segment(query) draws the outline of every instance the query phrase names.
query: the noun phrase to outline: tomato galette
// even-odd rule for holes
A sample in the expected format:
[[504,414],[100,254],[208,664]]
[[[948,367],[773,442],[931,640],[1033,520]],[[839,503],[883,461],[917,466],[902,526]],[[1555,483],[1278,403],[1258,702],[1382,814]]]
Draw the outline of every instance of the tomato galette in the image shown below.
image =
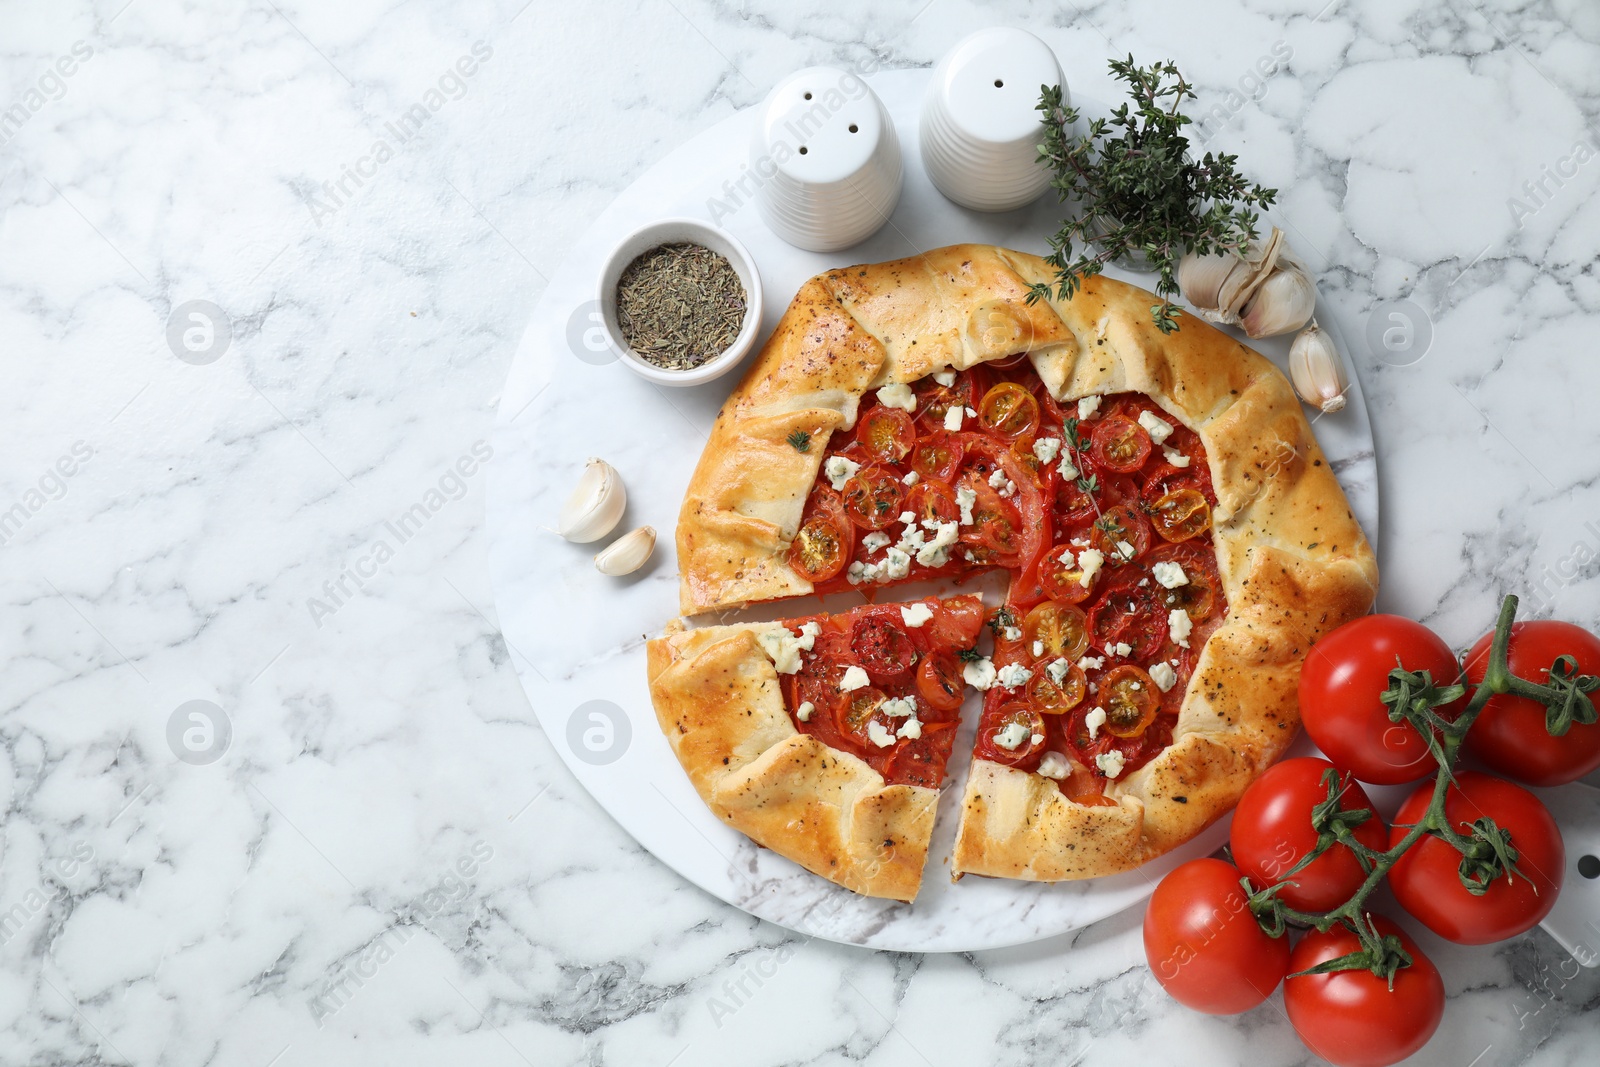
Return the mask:
[[[916,894],[965,688],[984,694],[951,872],[1041,880],[1093,877],[1133,868],[1187,840],[1224,813],[1293,739],[1299,664],[1314,638],[1371,607],[1376,562],[1285,378],[1262,356],[1192,317],[1167,336],[1150,324],[1151,294],[1106,278],[1091,278],[1071,301],[1026,303],[1029,284],[1052,274],[1040,258],[988,246],[954,246],[905,260],[832,271],[806,283],[718,419],[685,498],[677,532],[683,612],[690,615],[796,596],[859,590],[876,603],[840,615],[689,629],[676,624],[650,644],[650,679],[658,721],[710,809],[758,842],[859,893],[909,900]],[[1004,603],[989,611],[972,595],[889,604],[885,589],[917,580],[955,581],[994,570],[1010,576]]]

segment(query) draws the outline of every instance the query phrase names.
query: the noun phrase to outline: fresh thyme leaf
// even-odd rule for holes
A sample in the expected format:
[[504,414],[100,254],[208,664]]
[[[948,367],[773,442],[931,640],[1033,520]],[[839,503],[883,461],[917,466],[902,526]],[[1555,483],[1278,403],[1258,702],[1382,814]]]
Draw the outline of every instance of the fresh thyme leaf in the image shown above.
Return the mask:
[[1014,614],[1006,607],[1000,607],[987,624],[993,633],[998,636],[1006,629],[1017,626],[1017,621]]
[[961,650],[957,653],[963,662],[974,662],[983,658],[975,647]]
[[1195,161],[1182,128],[1192,122],[1178,107],[1196,95],[1173,61],[1159,62],[1147,68],[1136,66],[1131,55],[1109,63],[1115,79],[1128,83],[1133,109],[1125,102],[1108,119],[1091,120],[1083,137],[1073,134],[1079,111],[1065,104],[1061,87],[1044,87],[1038,107],[1046,130],[1038,161],[1053,172],[1051,183],[1062,202],[1074,201],[1079,208],[1050,240],[1052,251],[1047,260],[1056,270],[1055,281],[1032,284],[1026,300],[1071,299],[1084,279],[1101,273],[1105,263],[1124,257],[1143,255],[1159,275],[1155,289],[1164,302],[1151,307],[1153,323],[1165,334],[1177,329],[1181,309],[1169,299],[1178,293],[1176,266],[1187,251],[1203,254],[1244,250],[1256,234],[1257,211],[1272,206],[1278,191],[1247,182],[1235,169],[1236,155],[1207,153]]
[[808,453],[811,437],[807,431],[796,430],[787,436],[787,441],[797,452],[804,453]]

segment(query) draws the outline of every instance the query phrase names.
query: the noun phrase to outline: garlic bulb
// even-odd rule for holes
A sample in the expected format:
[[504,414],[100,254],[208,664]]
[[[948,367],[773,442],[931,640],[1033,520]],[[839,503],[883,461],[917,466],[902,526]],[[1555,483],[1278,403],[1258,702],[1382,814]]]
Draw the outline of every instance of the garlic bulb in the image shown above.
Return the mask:
[[588,462],[579,483],[561,511],[557,531],[563,538],[576,543],[589,543],[609,534],[621,520],[626,506],[626,492],[618,472],[603,460],[592,458]]
[[611,576],[621,576],[633,573],[645,564],[652,554],[656,539],[656,532],[653,527],[643,526],[632,531],[617,540],[594,557],[595,566],[601,573]]
[[1290,332],[1306,324],[1314,310],[1316,294],[1314,283],[1300,260],[1290,250],[1282,230],[1275,227],[1265,239],[1252,240],[1243,255],[1229,252],[1200,256],[1189,252],[1180,262],[1178,272],[1179,287],[1200,316],[1216,324],[1239,325],[1253,339]]
[[1290,349],[1289,361],[1291,377],[1296,390],[1304,401],[1326,413],[1337,412],[1345,407],[1349,382],[1341,357],[1332,339],[1314,322],[1296,337]]

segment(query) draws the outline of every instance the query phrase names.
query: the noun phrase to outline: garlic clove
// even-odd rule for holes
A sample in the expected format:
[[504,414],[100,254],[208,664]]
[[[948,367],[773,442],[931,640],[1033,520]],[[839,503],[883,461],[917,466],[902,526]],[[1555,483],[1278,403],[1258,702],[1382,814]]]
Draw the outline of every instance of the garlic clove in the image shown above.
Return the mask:
[[1231,313],[1236,323],[1245,306],[1276,269],[1281,256],[1286,249],[1286,240],[1282,231],[1275,226],[1266,240],[1252,241],[1246,259],[1252,269],[1247,275],[1241,272],[1230,278],[1229,283],[1220,294],[1222,302],[1219,306],[1222,310]]
[[1232,253],[1200,255],[1191,252],[1183,256],[1178,265],[1178,283],[1183,296],[1196,310],[1214,312],[1221,308],[1220,292],[1231,274],[1238,270],[1248,270],[1248,264]]
[[642,567],[650,558],[656,541],[656,532],[652,526],[643,526],[624,535],[594,557],[595,566],[601,573],[611,576],[621,576],[633,573]]
[[1297,392],[1304,401],[1326,413],[1337,412],[1345,407],[1349,382],[1342,359],[1332,338],[1313,321],[1293,342],[1289,356],[1290,375]]
[[557,531],[562,537],[575,543],[589,543],[608,535],[621,520],[626,506],[626,492],[619,474],[611,465],[597,458],[592,458],[588,462],[577,486],[561,511]]
[[1239,321],[1246,334],[1253,339],[1279,335],[1300,329],[1310,320],[1315,310],[1316,288],[1310,276],[1291,254],[1280,255],[1276,268],[1255,292],[1241,313]]
[[1178,271],[1179,286],[1185,298],[1204,319],[1219,324],[1230,325],[1238,323],[1240,310],[1274,268],[1282,250],[1287,246],[1281,230],[1274,228],[1266,239],[1252,239],[1243,255],[1233,252],[1198,255],[1189,252],[1180,261]]

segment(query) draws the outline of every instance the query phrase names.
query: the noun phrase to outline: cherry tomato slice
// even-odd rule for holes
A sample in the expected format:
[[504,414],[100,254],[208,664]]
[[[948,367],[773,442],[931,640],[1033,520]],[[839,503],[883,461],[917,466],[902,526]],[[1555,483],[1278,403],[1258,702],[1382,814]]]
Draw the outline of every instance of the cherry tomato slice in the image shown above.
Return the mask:
[[1038,401],[1026,387],[1014,382],[1001,382],[990,389],[984,396],[977,409],[980,425],[985,429],[1012,440],[1031,435],[1038,429],[1040,418]]
[[1195,489],[1183,488],[1164,493],[1149,506],[1148,513],[1155,531],[1168,542],[1181,542],[1190,540],[1210,529],[1212,520],[1210,505],[1202,493]]
[[1143,588],[1136,585],[1139,571],[1126,571],[1127,580],[1120,580],[1106,590],[1099,603],[1090,612],[1090,633],[1094,644],[1104,650],[1120,643],[1130,644],[1133,657],[1146,661],[1163,645],[1168,635],[1168,611],[1160,606],[1153,590],[1161,588],[1153,582]]
[[917,438],[911,416],[902,409],[877,406],[862,417],[857,429],[857,440],[871,457],[886,463],[899,463],[911,450]]
[[873,721],[879,722],[890,735],[894,734],[899,725],[879,709],[887,698],[882,690],[869,686],[840,694],[835,705],[835,720],[840,732],[849,739],[871,751],[878,751],[881,747],[871,740],[870,726]]
[[952,407],[966,408],[972,406],[972,379],[967,372],[958,373],[952,386],[941,386],[930,376],[922,379],[913,386],[917,396],[916,416],[925,431],[942,430],[948,410]]
[[1094,525],[1091,537],[1095,547],[1103,553],[1108,564],[1119,565],[1137,559],[1149,550],[1152,540],[1150,524],[1140,513],[1131,506],[1120,504],[1106,510]]
[[1126,739],[1140,737],[1155,719],[1160,703],[1161,692],[1149,675],[1138,666],[1122,665],[1107,672],[1100,681],[1097,696],[1098,705],[1105,709],[1107,716],[1105,729],[1114,736]]
[[1158,562],[1171,562],[1179,565],[1186,579],[1185,583],[1171,589],[1157,587],[1155,594],[1160,607],[1168,612],[1176,608],[1184,609],[1192,621],[1198,623],[1211,617],[1223,601],[1220,591],[1220,579],[1215,568],[1215,558],[1211,552],[1193,543],[1160,545],[1150,551],[1143,563],[1153,569]]
[[981,726],[976,754],[985,759],[1010,766],[1018,766],[1041,751],[1045,743],[1045,720],[1039,711],[1020,701],[1013,701],[1004,705]]
[[918,693],[931,708],[940,711],[953,711],[959,709],[964,697],[963,663],[955,652],[944,649],[924,655],[918,669],[916,683]]
[[851,521],[856,525],[867,530],[880,530],[895,522],[903,509],[906,488],[900,478],[891,470],[881,467],[862,467],[845,483],[843,491],[844,508]]
[[974,645],[983,625],[985,612],[981,599],[977,596],[965,595],[949,598],[931,605],[934,611],[934,617],[925,625],[930,643],[936,647],[969,649]]
[[913,487],[907,498],[907,509],[915,513],[919,526],[923,521],[930,520],[942,523],[959,522],[960,511],[954,490],[945,481],[920,481]]
[[920,738],[899,741],[893,750],[893,755],[882,773],[888,783],[920,786],[936,790],[942,783],[944,767],[952,747],[956,723],[950,722],[936,723],[922,722]]
[[1089,639],[1086,616],[1082,610],[1074,606],[1048,601],[1030,610],[1023,623],[1024,640],[1030,655],[1036,646],[1042,647],[1034,658],[1048,661],[1063,657],[1074,662],[1089,649]]
[[1108,470],[1120,473],[1130,473],[1139,469],[1150,455],[1152,446],[1149,434],[1136,422],[1119,414],[1101,419],[1096,425],[1091,436],[1091,454],[1095,462]]
[[1086,693],[1086,676],[1084,671],[1074,663],[1069,667],[1059,683],[1052,678],[1045,665],[1048,661],[1042,661],[1029,684],[1028,697],[1036,709],[1045,714],[1063,714],[1070,711],[1081,703]]
[[1044,591],[1052,600],[1065,604],[1078,604],[1088,599],[1096,583],[1094,578],[1086,584],[1083,580],[1084,574],[1082,569],[1077,563],[1078,548],[1068,545],[1053,549],[1042,559],[1039,571],[1039,581]]
[[941,430],[926,435],[918,439],[911,452],[911,466],[923,480],[935,480],[948,482],[954,479],[962,464],[965,451],[960,439]]
[[886,614],[870,614],[857,621],[852,630],[851,647],[861,666],[875,682],[886,683],[902,678],[914,664],[917,656],[912,640],[902,627]]
[[801,577],[815,584],[836,576],[845,567],[850,536],[848,530],[841,530],[837,520],[825,515],[817,515],[805,522],[797,533],[790,547],[787,558],[790,565]]
[[972,491],[976,498],[972,508],[973,524],[961,528],[961,540],[970,546],[974,560],[984,564],[1011,564],[1021,551],[1020,520],[1016,509],[993,488],[981,473],[970,472],[962,477],[960,487]]
[[1054,509],[1060,526],[1077,525],[1089,521],[1095,514],[1095,498],[1083,489],[1077,479],[1058,479],[1055,489]]

